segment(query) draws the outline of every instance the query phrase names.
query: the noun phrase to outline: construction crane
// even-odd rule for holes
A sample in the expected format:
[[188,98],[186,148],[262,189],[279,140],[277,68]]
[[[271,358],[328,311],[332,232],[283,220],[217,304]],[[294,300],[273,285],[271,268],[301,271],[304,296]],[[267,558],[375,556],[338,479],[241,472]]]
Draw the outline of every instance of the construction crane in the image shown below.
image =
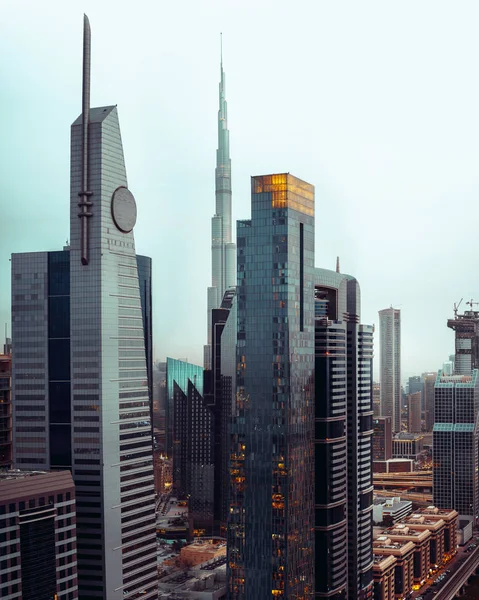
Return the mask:
[[463,300],[463,298],[458,302],[460,303],[454,303],[454,316],[457,317],[457,313],[460,306]]
[[479,302],[475,301],[474,302],[472,298],[471,300],[465,303],[470,306],[471,306],[471,310],[473,310],[473,305],[479,305]]

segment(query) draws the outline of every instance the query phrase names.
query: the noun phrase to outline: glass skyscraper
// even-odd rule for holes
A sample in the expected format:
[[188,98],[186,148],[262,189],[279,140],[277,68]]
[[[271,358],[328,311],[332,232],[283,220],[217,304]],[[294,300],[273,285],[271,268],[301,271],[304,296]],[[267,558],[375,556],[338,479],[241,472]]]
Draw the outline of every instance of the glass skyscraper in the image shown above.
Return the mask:
[[23,431],[22,442],[16,441],[15,467],[71,467],[76,489],[78,516],[77,522],[79,598],[107,598],[113,600],[157,598],[156,537],[151,422],[144,322],[133,231],[136,220],[136,203],[128,189],[117,109],[113,106],[89,109],[90,58],[90,26],[85,16],[84,34],[83,111],[71,127],[71,159],[70,248],[68,253],[41,253],[14,256],[12,260],[13,372],[14,414],[16,433]]
[[231,434],[230,476],[231,480],[230,516],[228,527],[228,593],[231,600],[278,597],[307,598],[313,594],[313,516],[314,494],[313,461],[314,395],[314,304],[313,281],[314,251],[314,187],[287,173],[252,177],[252,218],[237,223],[237,327],[237,390]]

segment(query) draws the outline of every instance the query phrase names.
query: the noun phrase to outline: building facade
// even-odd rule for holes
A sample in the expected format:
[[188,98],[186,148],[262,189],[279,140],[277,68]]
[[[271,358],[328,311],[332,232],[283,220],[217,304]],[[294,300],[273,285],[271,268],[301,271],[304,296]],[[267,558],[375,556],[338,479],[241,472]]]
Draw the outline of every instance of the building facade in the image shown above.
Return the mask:
[[420,390],[416,392],[408,394],[408,431],[411,433],[421,433],[421,410],[422,394]]
[[232,211],[231,160],[230,156],[228,123],[227,118],[227,103],[225,97],[225,76],[221,59],[219,91],[218,134],[218,146],[216,154],[215,185],[216,208],[212,221],[212,284],[207,291],[207,309],[208,313],[207,326],[208,341],[204,349],[204,365],[206,369],[211,369],[212,319],[212,310],[220,307],[225,291],[236,285],[236,246],[232,240]]
[[238,263],[237,316],[237,394],[231,430],[231,491],[228,530],[228,595],[233,600],[276,597],[299,598],[311,596],[313,589],[314,554],[312,537],[314,496],[313,433],[314,363],[314,301],[313,278],[314,256],[314,187],[287,173],[252,177],[252,220],[237,222]]
[[10,354],[1,354],[0,357],[0,469],[10,468],[12,464],[12,385],[11,381],[12,359]]
[[16,255],[12,257],[13,382],[15,438],[15,466],[26,468],[70,468],[75,482],[77,501],[79,598],[154,598],[157,594],[155,506],[152,449],[151,408],[140,285],[133,233],[136,217],[136,204],[127,184],[117,109],[113,106],[89,109],[90,27],[85,16],[84,35],[83,112],[71,127],[71,162],[70,251]]
[[[315,551],[315,597],[338,599],[346,597],[362,599],[371,597],[373,581],[372,532],[373,489],[371,468],[373,423],[372,396],[372,327],[360,324],[360,300],[359,285],[353,277],[324,269],[315,269],[314,281],[315,293]],[[344,554],[348,557],[348,569],[344,568]]]
[[384,461],[392,458],[392,417],[373,417],[373,444],[372,455],[374,461]]
[[437,377],[437,373],[423,373],[424,386],[424,390],[423,394],[424,398],[425,430],[427,432],[432,432],[434,424],[434,388]]
[[392,428],[395,433],[401,431],[401,333],[400,310],[391,307],[383,310],[379,311],[380,341],[380,380],[381,402],[381,416],[389,416],[392,418]]
[[471,374],[447,376],[439,372],[435,386],[435,422],[433,432],[433,492],[434,504],[441,509],[455,509],[460,515],[469,516],[476,522],[479,511],[478,466],[479,414],[479,390],[478,371],[474,370]]
[[57,472],[23,471],[0,471],[0,546],[1,568],[0,597],[6,600],[77,600],[78,595],[76,519],[75,489],[70,472],[66,471]]

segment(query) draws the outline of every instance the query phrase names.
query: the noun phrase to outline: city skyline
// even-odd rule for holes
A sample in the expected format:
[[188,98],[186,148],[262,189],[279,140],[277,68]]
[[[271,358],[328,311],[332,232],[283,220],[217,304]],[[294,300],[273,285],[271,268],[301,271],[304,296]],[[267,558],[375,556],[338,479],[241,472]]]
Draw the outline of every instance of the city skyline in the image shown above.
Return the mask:
[[[152,35],[144,16],[92,6],[50,4],[45,11],[28,2],[21,6],[8,6],[4,12],[5,34],[0,42],[0,61],[5,82],[2,103],[1,175],[7,200],[2,231],[0,322],[10,322],[8,255],[16,251],[60,250],[68,236],[68,124],[78,107],[79,15],[88,11],[98,35],[95,51],[101,57],[93,71],[95,90],[92,105],[118,101],[129,168],[128,174],[141,205],[136,232],[138,252],[153,257],[155,356],[187,356],[190,361],[202,364],[206,302],[204,291],[191,303],[188,292],[193,286],[203,291],[210,283],[210,223],[214,185],[213,163],[216,147],[218,33],[223,30],[231,119],[234,193],[233,221],[248,214],[250,175],[286,169],[316,183],[318,212],[316,241],[318,266],[332,269],[339,254],[343,271],[355,273],[362,284],[364,322],[378,324],[377,309],[390,304],[401,308],[403,319],[403,376],[438,369],[453,349],[453,333],[443,328],[456,300],[478,296],[468,281],[473,259],[460,239],[472,235],[476,212],[473,202],[479,193],[478,154],[472,142],[479,131],[479,121],[475,113],[479,90],[468,76],[479,50],[470,28],[475,21],[472,2],[453,14],[432,3],[395,10],[368,1],[360,11],[352,6],[345,20],[337,8],[320,5],[303,24],[305,28],[292,29],[292,42],[283,50],[280,36],[306,16],[300,5],[288,24],[259,4],[252,23],[252,5],[214,13],[215,3],[180,5],[205,25],[201,32],[182,22],[181,39],[177,27]],[[304,83],[299,94],[292,85],[278,95],[275,85],[286,68]],[[470,211],[460,233],[448,228],[451,208]],[[241,34],[246,23],[256,40],[254,51],[244,47]],[[180,8],[166,7],[161,21],[179,23]],[[129,31],[133,42],[123,49],[117,40]],[[164,281],[177,281],[176,294],[165,292]],[[444,48],[444,35],[456,41]],[[365,228],[373,241],[362,242]],[[52,21],[50,7],[56,7],[56,19]],[[104,51],[114,43],[118,53]],[[441,243],[447,227],[448,245]],[[407,48],[399,42],[408,36]],[[189,319],[174,318],[188,313]]]

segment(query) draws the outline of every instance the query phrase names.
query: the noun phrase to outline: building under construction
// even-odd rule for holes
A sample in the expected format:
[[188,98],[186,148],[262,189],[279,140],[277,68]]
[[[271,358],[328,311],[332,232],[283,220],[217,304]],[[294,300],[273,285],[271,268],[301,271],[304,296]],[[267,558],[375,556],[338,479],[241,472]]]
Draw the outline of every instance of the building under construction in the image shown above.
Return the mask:
[[455,331],[455,374],[471,374],[472,369],[479,369],[479,310],[472,310],[473,305],[479,304],[479,302],[470,301],[465,303],[471,307],[471,310],[467,310],[462,314],[458,314],[458,310],[462,300],[454,308],[454,318],[447,321],[447,326]]

